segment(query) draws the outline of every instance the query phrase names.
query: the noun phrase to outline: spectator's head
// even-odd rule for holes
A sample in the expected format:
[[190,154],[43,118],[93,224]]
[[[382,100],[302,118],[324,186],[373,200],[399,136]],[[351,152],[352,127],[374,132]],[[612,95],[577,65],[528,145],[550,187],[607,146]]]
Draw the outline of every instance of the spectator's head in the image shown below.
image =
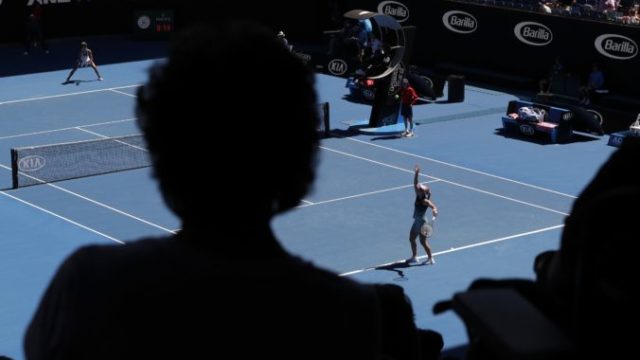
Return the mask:
[[270,31],[256,25],[244,24],[191,27],[175,38],[167,62],[152,67],[148,84],[138,90],[137,107],[138,121],[147,142],[161,190],[169,207],[187,223],[210,223],[214,211],[240,216],[248,221],[266,220],[274,214],[295,207],[307,191],[314,177],[318,116],[313,74],[302,62],[283,47]]
[[405,89],[409,87],[409,82],[407,78],[403,78],[401,82],[401,86],[404,90]]
[[619,0],[606,0],[604,4],[604,10],[607,11],[616,11],[617,9]]
[[279,31],[277,35],[278,38],[284,38],[285,36],[284,32],[283,31]]
[[548,14],[552,13],[552,9],[544,2],[539,2],[538,5],[540,11]]
[[87,48],[88,45],[87,44],[85,41],[82,41],[80,44],[83,49]]

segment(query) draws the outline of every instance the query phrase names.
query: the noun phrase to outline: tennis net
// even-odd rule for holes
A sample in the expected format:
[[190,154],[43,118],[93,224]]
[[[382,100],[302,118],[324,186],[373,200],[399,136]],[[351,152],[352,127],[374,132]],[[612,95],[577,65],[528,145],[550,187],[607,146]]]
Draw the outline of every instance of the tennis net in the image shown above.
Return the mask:
[[[125,136],[37,146],[15,148],[11,149],[12,185],[14,189],[22,187],[121,171],[151,166],[150,158],[142,134]],[[320,135],[325,137],[330,135],[329,102],[317,104],[320,120],[317,130]]]
[[320,124],[318,124],[318,129],[317,129],[319,136],[326,137],[330,136],[330,120],[329,115],[330,111],[329,102],[325,102],[318,104],[318,112],[320,120]]
[[21,187],[58,181],[146,167],[152,164],[142,135],[128,135],[130,136],[113,137],[100,139],[11,149],[12,177],[13,188]]

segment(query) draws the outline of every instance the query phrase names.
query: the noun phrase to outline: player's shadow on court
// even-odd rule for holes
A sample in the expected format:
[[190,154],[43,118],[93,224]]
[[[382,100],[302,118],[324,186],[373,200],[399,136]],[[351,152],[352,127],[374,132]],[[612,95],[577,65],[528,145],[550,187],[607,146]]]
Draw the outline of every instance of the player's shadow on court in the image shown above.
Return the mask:
[[373,141],[382,140],[387,140],[402,139],[404,136],[400,133],[396,134],[392,134],[374,137],[370,139]]
[[398,276],[393,279],[395,281],[404,281],[408,280],[403,269],[418,266],[422,266],[426,265],[422,262],[415,264],[410,264],[403,260],[404,261],[399,261],[394,263],[380,266],[374,268],[374,270],[382,270],[389,271],[397,273]]
[[[361,135],[357,128],[368,128],[368,125],[356,125],[346,129],[331,129],[331,136],[333,137],[344,138]],[[372,141],[383,140],[390,140],[403,138],[401,132],[397,133],[390,133],[378,136],[372,137],[371,139]]]
[[344,138],[360,135],[356,130],[352,129],[331,129],[330,133],[331,137]]
[[74,84],[77,86],[78,86],[82,83],[88,83],[100,81],[98,79],[94,79],[92,80],[75,80],[65,81],[60,84],[65,85],[69,85]]

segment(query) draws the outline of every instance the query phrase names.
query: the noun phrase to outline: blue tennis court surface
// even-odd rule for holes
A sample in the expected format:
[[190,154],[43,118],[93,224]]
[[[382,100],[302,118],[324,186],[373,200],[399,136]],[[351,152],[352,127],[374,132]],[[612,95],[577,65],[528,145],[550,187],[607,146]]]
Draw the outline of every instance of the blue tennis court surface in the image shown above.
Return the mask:
[[[415,138],[373,137],[346,133],[349,124],[369,117],[369,106],[343,100],[348,90],[343,79],[318,75],[317,87],[321,100],[331,104],[331,127],[344,135],[323,140],[317,180],[313,191],[298,208],[274,220],[274,229],[286,248],[326,268],[362,281],[395,283],[404,287],[414,305],[418,326],[442,332],[447,349],[466,343],[464,326],[452,313],[436,316],[430,312],[434,303],[465,289],[473,279],[480,277],[533,277],[532,265],[535,254],[558,246],[563,220],[576,196],[614,149],[606,145],[606,139],[582,139],[561,145],[505,136],[499,132],[500,119],[513,95],[467,86],[464,103],[435,103],[415,106],[416,134]],[[49,279],[64,257],[79,246],[91,243],[124,243],[143,236],[168,234],[180,228],[179,221],[164,205],[149,168],[121,172],[11,190],[10,148],[93,139],[137,133],[134,110],[135,92],[152,60],[100,66],[105,82],[91,81],[96,74],[83,68],[76,73],[77,84],[62,86],[68,70],[0,78],[0,189],[0,245],[0,285],[3,292],[0,309],[0,354],[22,359],[21,342],[24,330]],[[413,169],[416,164],[422,167],[420,181],[429,183],[440,212],[431,241],[437,264],[408,267],[394,262],[410,257],[408,236],[413,208]],[[194,186],[207,186],[206,174],[193,173]]]

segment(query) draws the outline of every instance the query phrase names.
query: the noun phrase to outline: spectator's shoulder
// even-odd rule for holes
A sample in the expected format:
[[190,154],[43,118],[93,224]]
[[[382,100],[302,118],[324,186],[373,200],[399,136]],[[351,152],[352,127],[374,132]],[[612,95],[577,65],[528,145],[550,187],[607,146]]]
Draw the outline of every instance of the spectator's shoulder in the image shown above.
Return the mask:
[[129,262],[135,262],[139,259],[144,258],[144,254],[152,253],[163,247],[167,246],[166,244],[170,243],[170,238],[146,238],[139,240],[130,242],[125,245],[115,244],[88,245],[79,248],[72,253],[65,261],[64,265],[68,266],[91,267],[95,268],[100,267],[107,267],[124,266]]
[[366,297],[374,294],[375,289],[370,285],[360,283],[343,276],[340,276],[333,272],[316,266],[311,263],[295,257],[292,257],[293,265],[297,274],[306,278],[309,284],[314,284],[318,287],[333,291],[337,294],[342,294],[346,297],[353,295],[359,294]]

